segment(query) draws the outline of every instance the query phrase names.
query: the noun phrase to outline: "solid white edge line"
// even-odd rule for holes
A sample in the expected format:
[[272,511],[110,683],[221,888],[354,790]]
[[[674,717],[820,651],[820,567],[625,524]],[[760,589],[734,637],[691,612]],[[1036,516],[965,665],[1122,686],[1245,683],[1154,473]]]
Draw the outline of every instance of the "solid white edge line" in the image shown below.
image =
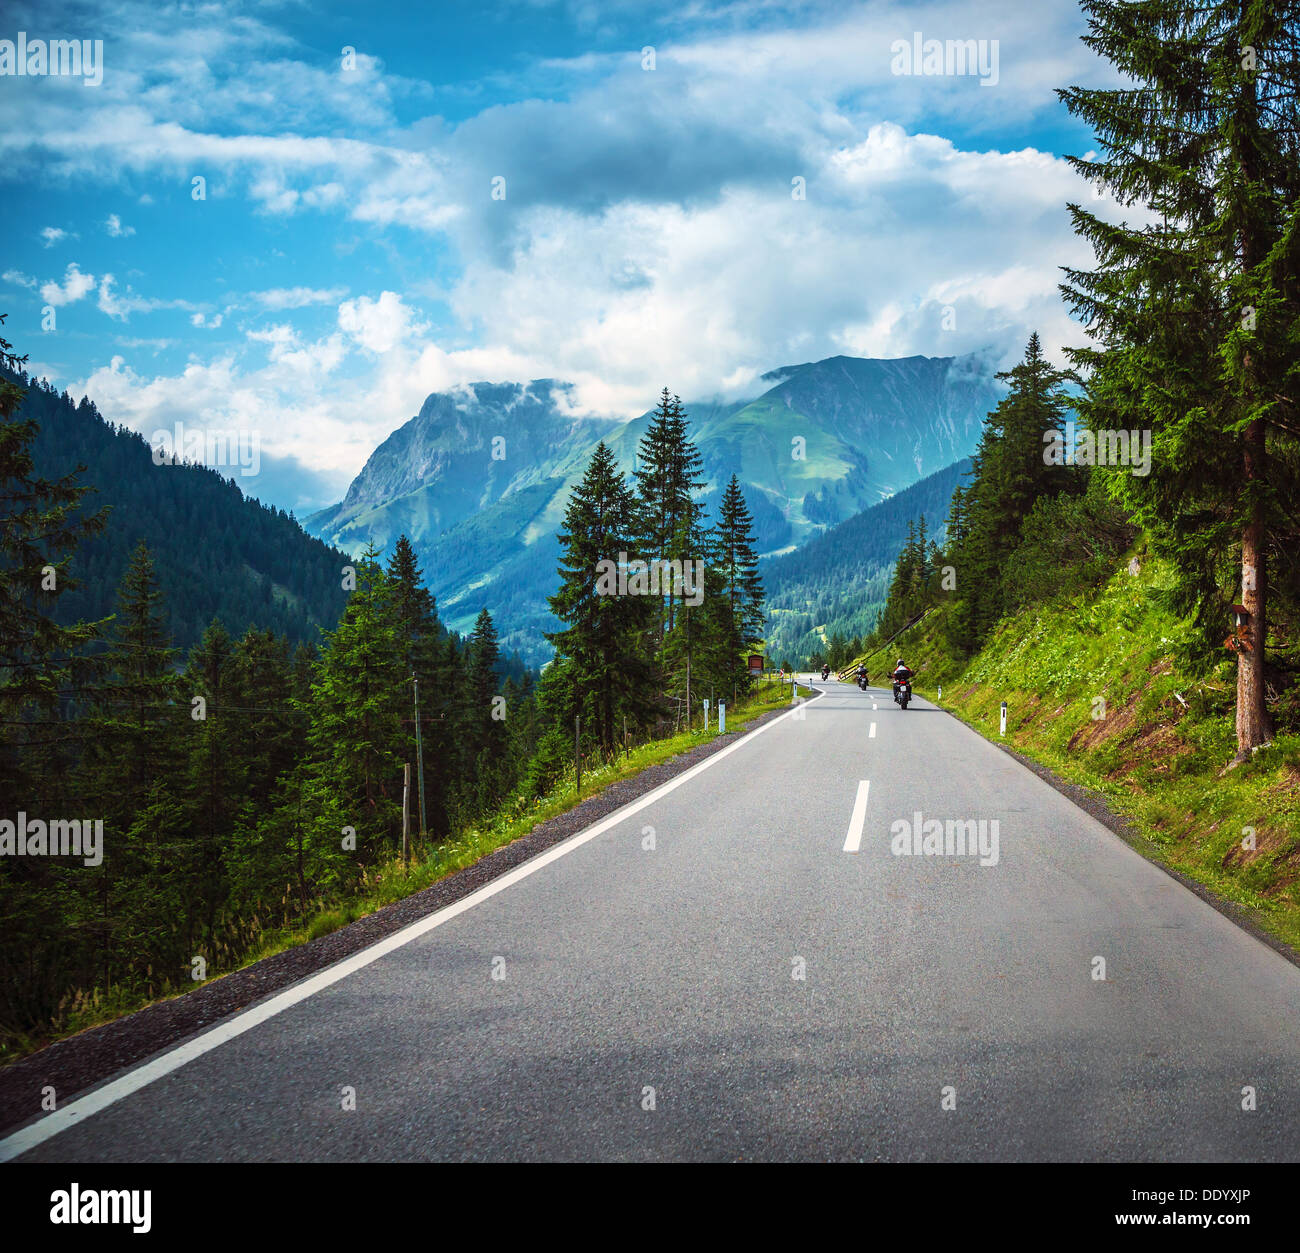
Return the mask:
[[465,912],[616,826],[747,744],[752,739],[799,712],[798,705],[752,731],[642,797],[454,903],[422,919],[224,1021],[0,1140],[0,1162],[10,1161],[245,1032]]
[[845,853],[856,853],[860,850],[861,840],[866,815],[870,784],[868,780],[861,780],[859,784],[850,821],[848,832],[843,848]]

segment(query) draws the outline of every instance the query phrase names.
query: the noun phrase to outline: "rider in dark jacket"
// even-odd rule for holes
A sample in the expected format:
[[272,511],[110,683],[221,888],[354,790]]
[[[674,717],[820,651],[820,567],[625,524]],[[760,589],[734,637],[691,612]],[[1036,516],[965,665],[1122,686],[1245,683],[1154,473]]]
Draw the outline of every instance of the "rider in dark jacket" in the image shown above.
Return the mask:
[[899,658],[897,665],[894,670],[892,675],[893,687],[893,694],[896,699],[900,682],[909,682],[914,672],[906,666],[902,658]]

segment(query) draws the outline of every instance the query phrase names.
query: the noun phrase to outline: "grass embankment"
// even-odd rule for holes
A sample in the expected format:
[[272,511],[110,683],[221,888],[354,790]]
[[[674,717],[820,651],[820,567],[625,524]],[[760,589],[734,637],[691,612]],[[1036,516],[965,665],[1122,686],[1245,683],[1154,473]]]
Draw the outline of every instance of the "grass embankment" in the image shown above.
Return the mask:
[[[416,845],[408,868],[398,854],[368,870],[354,893],[344,900],[329,903],[289,928],[262,931],[240,956],[210,964],[207,982],[337,930],[388,905],[419,892],[532,831],[539,824],[573,808],[618,780],[627,779],[718,737],[716,709],[707,728],[698,712],[694,729],[635,747],[626,757],[583,771],[581,793],[576,790],[572,769],[550,794],[534,801],[509,803],[488,822],[476,825],[438,844]],[[184,984],[156,997],[121,989],[81,996],[68,1006],[56,1030],[37,1036],[8,1036],[0,1046],[0,1064],[8,1064],[55,1041],[105,1023],[142,1008],[192,991],[200,984]],[[746,701],[727,709],[727,735],[742,729],[760,715],[787,706],[793,698],[789,681],[760,684]]]
[[[1186,626],[1160,606],[1158,592],[1167,577],[1166,567],[1139,551],[1136,576],[1125,567],[1089,597],[1034,607],[1003,621],[979,654],[965,662],[954,659],[942,638],[942,608],[907,637],[904,653],[917,669],[916,689],[931,700],[942,685],[942,706],[994,741],[1001,741],[1055,771],[1062,779],[1095,789],[1151,843],[1146,853],[1249,910],[1259,926],[1300,949],[1300,734],[1281,734],[1244,764],[1224,772],[1235,753],[1235,658],[1225,651],[1223,662],[1203,678],[1187,674],[1177,662]],[[1001,701],[1009,704],[1005,741],[999,733]]]

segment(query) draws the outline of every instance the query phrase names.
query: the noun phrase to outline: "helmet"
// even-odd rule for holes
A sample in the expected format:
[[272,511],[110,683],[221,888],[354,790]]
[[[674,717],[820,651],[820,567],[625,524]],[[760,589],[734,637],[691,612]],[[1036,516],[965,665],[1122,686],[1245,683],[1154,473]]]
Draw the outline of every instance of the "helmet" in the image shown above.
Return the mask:
[[904,667],[905,664],[903,659],[900,657],[897,662],[897,667]]

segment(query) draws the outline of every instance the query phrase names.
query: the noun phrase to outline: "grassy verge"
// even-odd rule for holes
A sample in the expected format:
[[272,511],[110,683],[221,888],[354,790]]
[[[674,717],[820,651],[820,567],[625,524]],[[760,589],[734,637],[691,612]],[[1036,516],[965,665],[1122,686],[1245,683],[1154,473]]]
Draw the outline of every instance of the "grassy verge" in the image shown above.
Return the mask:
[[[1261,928],[1300,949],[1300,735],[1282,734],[1245,764],[1224,772],[1234,753],[1235,662],[1230,655],[1206,677],[1180,672],[1177,659],[1185,625],[1161,607],[1164,567],[1140,554],[1138,574],[1121,571],[1093,596],[1033,608],[1004,621],[980,653],[965,663],[953,659],[943,644],[941,614],[932,615],[921,638],[908,643],[907,656],[919,658],[916,690],[937,702],[990,739],[1002,741],[1071,782],[1095,789],[1150,842],[1152,856],[1248,910]],[[999,735],[1001,701],[1008,703],[1007,734]]]
[[[223,969],[213,970],[207,982],[327,934],[428,887],[531,832],[539,824],[573,808],[611,785],[718,738],[716,711],[706,729],[699,716],[694,729],[637,747],[617,761],[583,772],[581,793],[576,790],[572,771],[549,795],[528,803],[509,803],[489,822],[476,825],[443,842],[415,849],[408,868],[397,855],[369,869],[356,892],[345,900],[327,904],[289,928],[263,931],[240,959]],[[124,989],[85,996],[72,1005],[55,1031],[38,1036],[8,1036],[0,1047],[0,1065],[11,1063],[53,1042],[190,991],[197,985],[186,985],[152,998]],[[762,683],[748,699],[727,710],[727,735],[743,729],[761,715],[790,705],[792,691],[789,684]]]

